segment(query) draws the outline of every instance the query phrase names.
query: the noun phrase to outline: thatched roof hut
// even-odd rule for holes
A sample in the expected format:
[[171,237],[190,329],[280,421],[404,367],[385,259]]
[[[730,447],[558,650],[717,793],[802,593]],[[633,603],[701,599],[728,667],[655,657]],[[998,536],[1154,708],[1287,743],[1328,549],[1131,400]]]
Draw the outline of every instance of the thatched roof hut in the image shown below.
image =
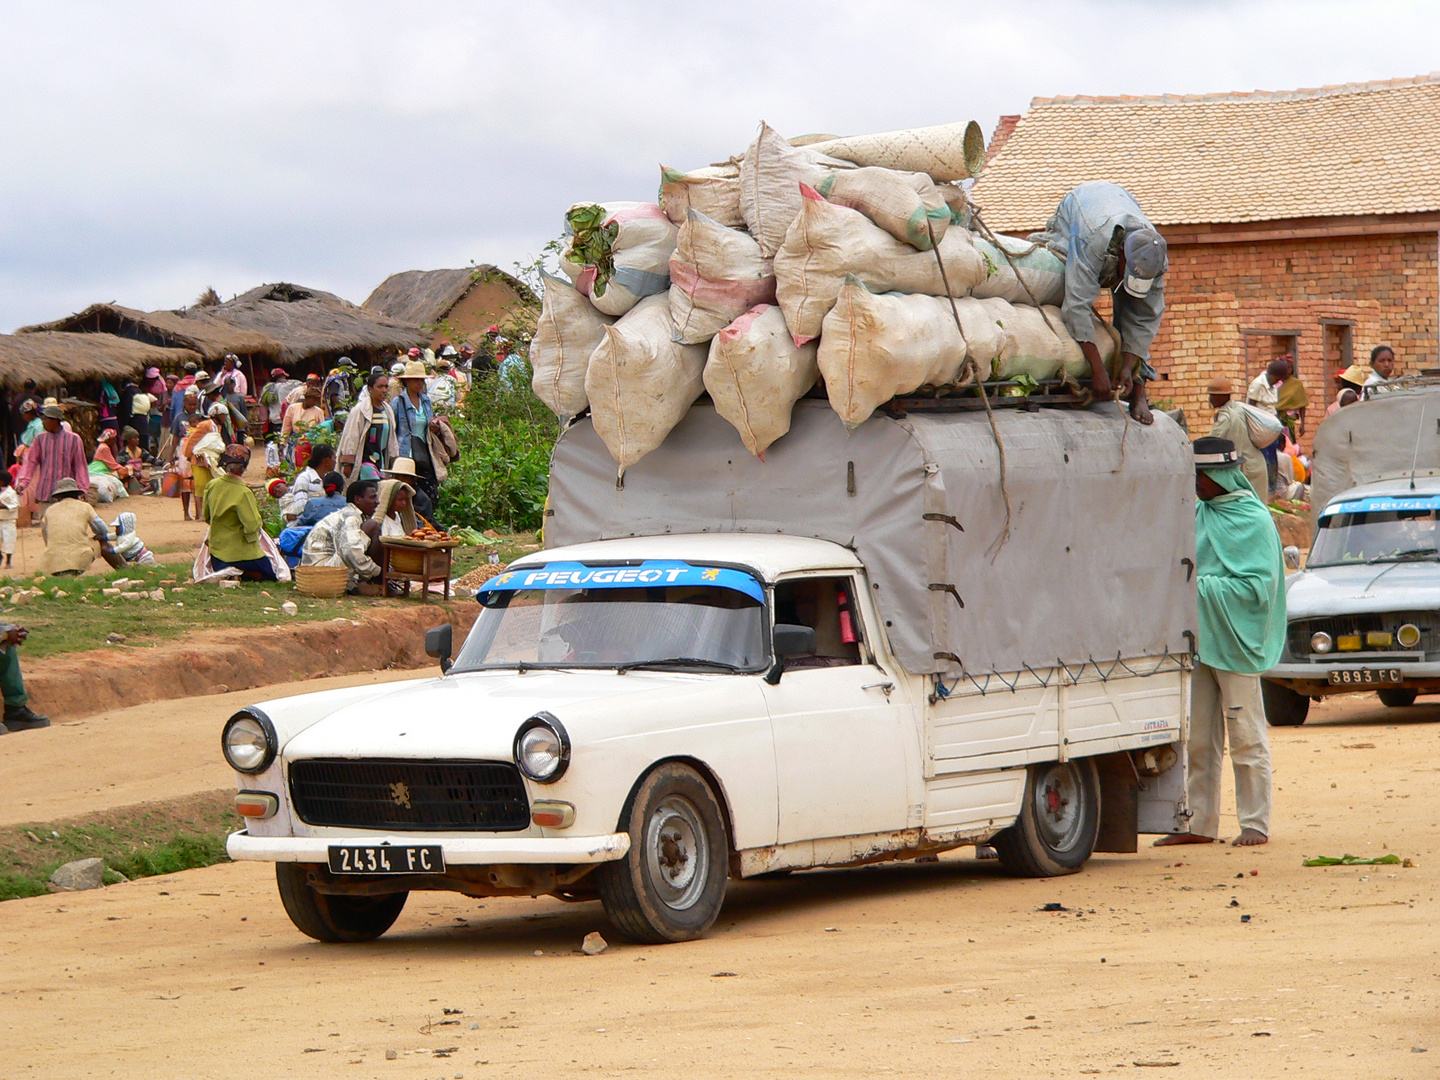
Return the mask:
[[504,321],[507,309],[518,303],[534,303],[537,298],[522,281],[489,264],[467,268],[401,272],[390,276],[375,289],[363,305],[366,311],[430,329],[434,340],[462,341],[473,337],[477,340],[489,325]]
[[29,331],[10,335],[0,335],[0,387],[13,391],[22,389],[27,378],[43,389],[107,379],[115,383],[137,376],[148,366],[164,366],[175,370],[188,361],[200,362],[200,354],[189,349],[165,348],[106,333],[80,333]]
[[145,312],[110,303],[98,303],[65,318],[21,329],[18,333],[57,332],[111,335],[170,350],[189,350],[196,354],[196,362],[216,366],[225,354],[232,353],[263,365],[274,361],[283,352],[280,343],[263,334],[203,317],[212,308],[199,308],[184,312],[164,310]]
[[327,363],[345,354],[363,364],[377,362],[413,347],[427,344],[430,336],[418,326],[366,311],[331,293],[284,283],[262,285],[219,305],[187,310],[187,318],[208,320],[263,335],[279,344],[278,362],[295,369],[309,362]]

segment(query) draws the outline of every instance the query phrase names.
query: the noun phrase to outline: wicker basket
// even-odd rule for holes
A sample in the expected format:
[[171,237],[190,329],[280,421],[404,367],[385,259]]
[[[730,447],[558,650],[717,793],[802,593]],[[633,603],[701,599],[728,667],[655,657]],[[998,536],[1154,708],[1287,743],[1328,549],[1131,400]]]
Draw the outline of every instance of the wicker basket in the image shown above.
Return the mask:
[[346,567],[300,566],[294,569],[295,588],[298,593],[308,596],[322,598],[332,598],[344,595],[348,584],[348,571]]

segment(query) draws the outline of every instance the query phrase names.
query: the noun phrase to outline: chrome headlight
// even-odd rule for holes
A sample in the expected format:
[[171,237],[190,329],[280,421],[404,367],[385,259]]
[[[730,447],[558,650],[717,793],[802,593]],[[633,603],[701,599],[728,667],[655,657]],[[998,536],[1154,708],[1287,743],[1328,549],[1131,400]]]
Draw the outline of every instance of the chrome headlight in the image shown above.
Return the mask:
[[1412,649],[1420,643],[1421,637],[1421,631],[1419,627],[1413,624],[1408,623],[1400,626],[1396,633],[1396,639],[1401,646],[1408,649]]
[[222,750],[226,760],[237,771],[248,774],[254,774],[264,771],[273,761],[279,748],[273,724],[264,713],[252,708],[241,711],[230,718],[222,732]]
[[513,751],[516,765],[525,777],[537,783],[547,784],[557,782],[567,769],[570,758],[570,742],[563,726],[552,714],[541,712],[530,718],[522,724],[515,737]]
[[1311,649],[1314,653],[1323,654],[1329,653],[1333,647],[1333,639],[1328,633],[1322,632],[1318,632],[1313,634],[1310,640]]

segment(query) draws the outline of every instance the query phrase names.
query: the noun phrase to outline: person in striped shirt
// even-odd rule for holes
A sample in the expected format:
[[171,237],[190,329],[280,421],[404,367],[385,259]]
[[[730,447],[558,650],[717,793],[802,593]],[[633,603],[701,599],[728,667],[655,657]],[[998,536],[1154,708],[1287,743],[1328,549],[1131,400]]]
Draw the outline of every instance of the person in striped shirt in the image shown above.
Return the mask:
[[17,491],[31,494],[38,504],[50,503],[55,486],[61,479],[68,477],[74,481],[82,494],[89,490],[90,478],[84,446],[79,435],[62,427],[63,414],[59,406],[47,405],[42,410],[42,431],[34,440],[24,457],[17,480]]

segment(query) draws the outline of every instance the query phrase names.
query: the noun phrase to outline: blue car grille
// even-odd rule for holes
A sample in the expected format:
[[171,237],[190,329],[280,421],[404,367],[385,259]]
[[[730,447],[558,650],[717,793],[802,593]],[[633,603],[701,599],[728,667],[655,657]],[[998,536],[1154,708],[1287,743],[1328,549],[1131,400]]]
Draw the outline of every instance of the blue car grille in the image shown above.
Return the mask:
[[485,761],[425,761],[378,759],[305,759],[289,764],[291,803],[301,820],[312,825],[356,828],[434,831],[517,831],[530,825],[528,800],[521,777],[512,763]]
[[1324,631],[1334,640],[1343,635],[1365,634],[1372,631],[1390,632],[1393,636],[1403,624],[1412,623],[1422,631],[1419,645],[1408,649],[1396,644],[1380,647],[1362,644],[1362,652],[1390,651],[1411,653],[1440,651],[1440,619],[1435,612],[1403,612],[1352,615],[1294,620],[1288,624],[1287,648],[1293,657],[1330,660],[1343,659],[1347,654],[1336,649],[1327,654],[1314,654],[1309,641],[1315,633]]

